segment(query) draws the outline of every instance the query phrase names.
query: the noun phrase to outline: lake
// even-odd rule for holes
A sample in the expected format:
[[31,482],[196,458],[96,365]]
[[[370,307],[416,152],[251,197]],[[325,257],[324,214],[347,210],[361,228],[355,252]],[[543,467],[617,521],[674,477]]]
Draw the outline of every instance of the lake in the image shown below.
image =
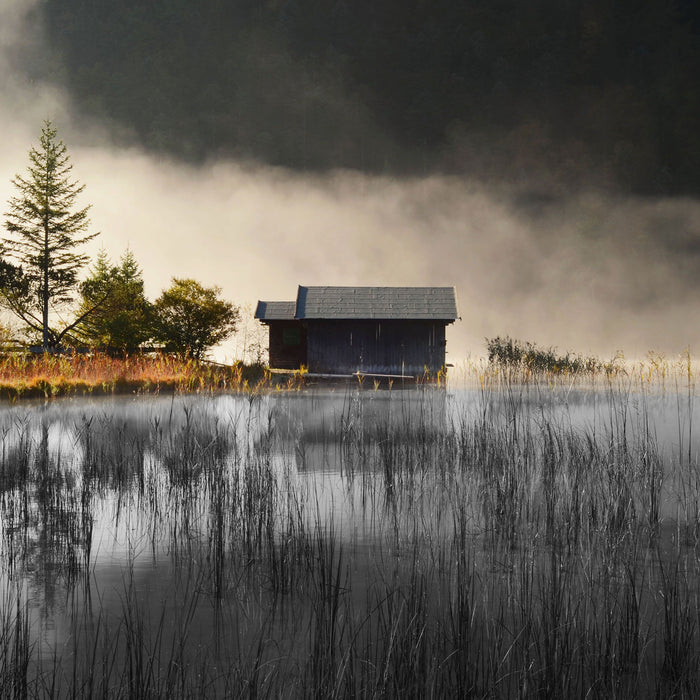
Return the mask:
[[698,546],[700,535],[699,435],[692,422],[699,403],[692,385],[657,386],[620,377],[595,382],[501,381],[459,388],[419,387],[411,390],[323,389],[271,394],[100,398],[6,405],[0,408],[2,540],[0,546],[0,695],[4,697],[580,697],[691,697],[700,690],[700,612]]

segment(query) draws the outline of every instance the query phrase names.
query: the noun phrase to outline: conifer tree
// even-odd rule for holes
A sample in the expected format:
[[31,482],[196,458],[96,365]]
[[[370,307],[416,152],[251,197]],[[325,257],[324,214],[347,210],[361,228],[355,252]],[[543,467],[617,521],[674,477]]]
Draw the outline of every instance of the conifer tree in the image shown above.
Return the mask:
[[76,331],[81,338],[94,347],[117,349],[122,351],[135,350],[150,338],[150,305],[145,297],[142,272],[131,250],[127,249],[116,266],[112,264],[104,250],[100,251],[88,276],[80,286],[81,300],[79,314],[93,309],[77,327]]
[[39,147],[32,147],[29,153],[29,163],[26,176],[16,175],[12,182],[18,193],[8,201],[5,224],[10,237],[3,239],[3,253],[11,262],[4,261],[0,278],[0,293],[5,305],[31,329],[41,334],[43,350],[58,345],[66,334],[80,322],[79,318],[59,329],[52,325],[50,316],[72,302],[80,270],[89,260],[87,255],[77,252],[78,248],[99,234],[87,234],[89,207],[75,209],[77,199],[85,187],[71,178],[72,167],[66,146],[57,137],[57,130],[47,120],[42,129]]

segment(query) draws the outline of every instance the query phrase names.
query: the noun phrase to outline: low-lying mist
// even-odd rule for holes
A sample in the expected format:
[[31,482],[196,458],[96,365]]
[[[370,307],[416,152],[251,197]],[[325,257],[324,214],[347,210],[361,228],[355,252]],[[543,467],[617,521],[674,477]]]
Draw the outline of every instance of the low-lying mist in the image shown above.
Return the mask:
[[[4,205],[12,194],[11,177],[26,170],[28,148],[37,142],[43,118],[53,119],[71,154],[75,177],[86,185],[83,202],[92,204],[93,229],[102,233],[89,252],[103,248],[115,259],[129,246],[143,268],[148,296],[154,298],[173,276],[190,277],[222,288],[225,297],[241,304],[263,299],[294,299],[297,285],[456,285],[462,320],[448,330],[448,362],[484,353],[484,337],[507,335],[584,353],[640,355],[651,349],[672,354],[700,347],[700,327],[695,321],[700,280],[700,203],[694,199],[629,197],[599,189],[595,182],[575,193],[555,189],[534,171],[528,186],[514,184],[506,171],[500,185],[474,178],[433,175],[400,179],[343,171],[309,175],[252,164],[218,160],[194,167],[113,145],[106,130],[73,113],[68,97],[42,84],[23,84],[11,69],[22,43],[33,39],[26,32],[26,3],[10,2],[0,12],[0,199]],[[224,347],[218,355],[231,357],[231,348]]]

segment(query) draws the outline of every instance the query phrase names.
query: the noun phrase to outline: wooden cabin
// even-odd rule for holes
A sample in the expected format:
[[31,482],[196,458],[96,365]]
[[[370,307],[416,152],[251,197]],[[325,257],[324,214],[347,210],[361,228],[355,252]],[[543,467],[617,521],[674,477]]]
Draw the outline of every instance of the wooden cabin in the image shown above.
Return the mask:
[[454,287],[315,287],[299,286],[296,301],[259,301],[254,316],[269,327],[269,366],[274,369],[297,369],[304,365],[312,373],[342,375],[358,373],[384,375],[421,376],[427,371],[433,374],[446,365],[446,326],[459,318]]

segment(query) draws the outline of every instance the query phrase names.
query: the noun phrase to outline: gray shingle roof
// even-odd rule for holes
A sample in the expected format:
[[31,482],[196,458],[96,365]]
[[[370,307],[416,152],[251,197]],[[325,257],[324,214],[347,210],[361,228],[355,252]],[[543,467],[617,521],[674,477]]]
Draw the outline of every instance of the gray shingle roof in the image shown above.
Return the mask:
[[426,319],[453,321],[458,318],[455,287],[311,287],[299,286],[298,291],[295,318],[300,319]]
[[262,320],[294,320],[295,317],[296,301],[258,301],[257,307],[255,313],[255,318]]
[[296,301],[259,301],[255,313],[255,318],[265,321],[274,320],[331,319],[438,320],[453,321],[459,318],[457,309],[455,287],[313,287],[299,286]]

